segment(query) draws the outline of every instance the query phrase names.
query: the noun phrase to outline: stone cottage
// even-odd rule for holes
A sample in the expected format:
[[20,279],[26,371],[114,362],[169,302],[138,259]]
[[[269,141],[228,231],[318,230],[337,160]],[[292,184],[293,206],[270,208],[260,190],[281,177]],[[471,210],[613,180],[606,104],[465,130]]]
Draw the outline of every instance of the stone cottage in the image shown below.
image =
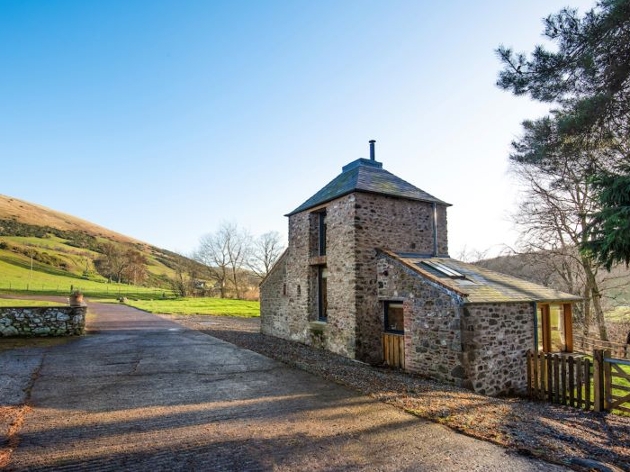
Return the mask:
[[370,159],[361,158],[346,165],[338,176],[289,214],[289,243],[287,249],[260,286],[262,333],[321,347],[341,355],[373,364],[388,364],[472,389],[477,392],[492,395],[524,392],[526,385],[526,350],[572,351],[572,304],[578,297],[451,259],[448,254],[447,215],[448,204],[387,171],[375,159],[374,141],[370,141]]

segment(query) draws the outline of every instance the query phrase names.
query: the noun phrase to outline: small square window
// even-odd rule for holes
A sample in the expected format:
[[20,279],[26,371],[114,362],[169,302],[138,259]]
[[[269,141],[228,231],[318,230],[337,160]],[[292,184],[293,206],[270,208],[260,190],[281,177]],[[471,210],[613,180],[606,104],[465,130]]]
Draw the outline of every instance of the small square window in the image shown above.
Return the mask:
[[385,314],[384,318],[385,324],[385,331],[395,333],[404,333],[404,319],[403,304],[400,302],[385,302]]

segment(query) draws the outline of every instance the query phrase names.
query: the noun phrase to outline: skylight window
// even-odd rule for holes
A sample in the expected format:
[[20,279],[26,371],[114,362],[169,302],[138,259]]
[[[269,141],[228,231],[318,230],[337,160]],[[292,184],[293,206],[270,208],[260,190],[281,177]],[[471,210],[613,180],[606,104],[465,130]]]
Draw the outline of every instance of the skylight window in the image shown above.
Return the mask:
[[464,275],[457,271],[441,263],[433,261],[422,261],[421,263],[440,273],[440,274],[452,279],[466,279],[465,275]]

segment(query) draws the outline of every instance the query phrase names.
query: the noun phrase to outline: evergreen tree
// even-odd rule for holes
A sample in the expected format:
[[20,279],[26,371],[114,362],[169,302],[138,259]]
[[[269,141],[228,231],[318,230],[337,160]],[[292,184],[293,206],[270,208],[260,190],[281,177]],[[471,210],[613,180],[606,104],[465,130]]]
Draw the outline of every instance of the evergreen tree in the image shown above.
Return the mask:
[[630,0],[600,0],[593,9],[580,16],[575,9],[567,8],[545,19],[544,35],[558,47],[553,51],[537,45],[530,57],[502,46],[496,51],[504,67],[499,75],[498,86],[517,95],[527,95],[536,100],[552,104],[554,108],[550,116],[528,124],[530,131],[534,126],[538,132],[535,140],[522,140],[514,144],[518,154],[527,156],[530,164],[544,167],[554,164],[550,158],[562,147],[564,155],[568,146],[573,146],[581,154],[590,154],[597,157],[589,170],[588,178],[592,180],[600,208],[587,216],[593,220],[585,229],[587,233],[580,248],[608,268],[619,262],[630,263],[630,205],[630,31]]

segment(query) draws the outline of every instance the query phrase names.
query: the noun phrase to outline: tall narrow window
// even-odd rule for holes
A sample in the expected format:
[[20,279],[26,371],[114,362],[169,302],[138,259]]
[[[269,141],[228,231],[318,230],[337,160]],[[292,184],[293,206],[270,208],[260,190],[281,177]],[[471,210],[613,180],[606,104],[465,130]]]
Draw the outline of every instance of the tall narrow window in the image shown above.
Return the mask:
[[327,282],[328,272],[325,266],[319,266],[318,269],[318,317],[320,321],[327,321],[327,311],[328,307],[327,300]]
[[318,245],[319,249],[318,254],[322,256],[326,255],[326,212],[325,210],[318,213]]
[[400,302],[385,302],[385,312],[384,316],[385,326],[385,331],[393,333],[404,333],[404,323],[403,304]]

